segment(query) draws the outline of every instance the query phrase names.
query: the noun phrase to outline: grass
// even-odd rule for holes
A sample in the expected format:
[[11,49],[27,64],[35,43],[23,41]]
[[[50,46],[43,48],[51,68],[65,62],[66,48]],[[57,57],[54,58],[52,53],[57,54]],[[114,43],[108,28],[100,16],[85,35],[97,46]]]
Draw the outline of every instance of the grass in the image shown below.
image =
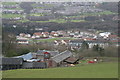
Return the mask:
[[104,15],[108,15],[115,14],[115,13],[108,11],[104,11],[102,12],[89,13],[84,13],[81,15],[86,16],[91,16]]
[[49,22],[53,22],[60,23],[64,23],[68,22],[64,19],[53,19],[49,20]]
[[44,14],[40,13],[33,13],[28,15],[32,16],[44,16]]
[[27,19],[23,19],[25,20],[19,20],[15,22],[29,22],[29,20]]
[[101,12],[96,12],[92,13],[94,12],[90,13],[82,13],[78,15],[74,16],[68,16],[70,17],[66,16],[62,16],[65,18],[65,17],[72,18],[83,17],[92,16],[105,15],[117,14],[118,13],[114,13],[110,11],[105,11]]
[[5,18],[12,18],[19,17],[23,17],[23,15],[19,14],[2,14],[2,17]]
[[55,38],[45,39],[35,40],[38,42],[53,42],[55,40],[63,40],[61,39],[66,40],[72,40],[76,38],[67,38],[61,37],[59,38]]
[[70,67],[56,68],[40,69],[23,69],[13,70],[3,71],[3,78],[117,78],[118,76],[118,66],[117,62],[102,62],[104,63],[88,64],[83,66],[80,64],[78,64],[78,65],[74,67]]
[[2,2],[3,5],[14,5],[19,4],[21,3],[13,2]]
[[85,22],[85,20],[71,20],[71,22]]
[[4,9],[11,10],[23,10],[23,9],[19,7],[20,8],[6,8]]

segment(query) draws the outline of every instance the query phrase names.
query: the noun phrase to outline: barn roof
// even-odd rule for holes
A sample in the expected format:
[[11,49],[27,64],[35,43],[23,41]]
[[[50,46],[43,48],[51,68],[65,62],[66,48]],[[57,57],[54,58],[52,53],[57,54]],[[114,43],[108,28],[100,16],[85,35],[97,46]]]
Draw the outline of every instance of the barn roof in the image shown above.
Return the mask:
[[52,60],[56,62],[57,63],[58,63],[66,59],[71,56],[72,56],[72,53],[71,52],[66,50],[66,51],[63,52],[53,57],[52,56]]
[[22,65],[23,61],[23,59],[21,58],[2,58],[2,64],[4,65],[9,64],[7,65],[14,64],[18,64]]
[[27,54],[15,57],[16,58],[23,58],[25,60],[29,60],[33,58],[33,54],[30,52]]
[[67,58],[65,61],[69,63],[74,63],[80,59],[73,57],[69,57],[71,58]]
[[43,50],[39,50],[38,52],[37,50],[37,55],[45,55],[42,53],[47,52],[49,52],[52,57],[59,54],[59,52],[57,51],[51,51]]

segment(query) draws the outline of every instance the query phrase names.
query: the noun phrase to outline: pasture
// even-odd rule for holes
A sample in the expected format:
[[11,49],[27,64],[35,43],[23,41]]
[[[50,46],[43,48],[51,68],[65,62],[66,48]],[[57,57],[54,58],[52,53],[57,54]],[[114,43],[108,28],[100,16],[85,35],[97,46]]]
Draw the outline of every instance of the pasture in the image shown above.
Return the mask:
[[21,69],[13,70],[3,71],[2,77],[5,78],[117,78],[118,76],[118,63],[116,62],[99,62],[101,63],[89,64],[79,64],[73,67],[61,67],[55,68],[39,69]]

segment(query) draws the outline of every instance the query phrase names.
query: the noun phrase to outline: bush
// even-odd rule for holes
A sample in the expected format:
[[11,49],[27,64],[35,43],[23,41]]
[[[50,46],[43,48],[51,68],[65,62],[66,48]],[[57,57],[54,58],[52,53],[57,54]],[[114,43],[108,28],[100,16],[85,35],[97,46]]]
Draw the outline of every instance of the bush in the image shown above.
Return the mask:
[[108,46],[110,47],[105,48],[104,54],[106,55],[104,56],[111,57],[117,57],[118,55],[118,47],[112,46]]
[[81,56],[88,57],[99,57],[100,56],[98,52],[94,51],[93,51],[89,49],[90,50],[85,50],[81,52],[79,52],[80,57]]
[[30,50],[26,48],[22,48],[17,51],[19,56],[20,55],[26,54],[30,52]]
[[12,50],[8,50],[6,55],[4,56],[9,57],[13,57],[19,55],[15,52],[17,51]]

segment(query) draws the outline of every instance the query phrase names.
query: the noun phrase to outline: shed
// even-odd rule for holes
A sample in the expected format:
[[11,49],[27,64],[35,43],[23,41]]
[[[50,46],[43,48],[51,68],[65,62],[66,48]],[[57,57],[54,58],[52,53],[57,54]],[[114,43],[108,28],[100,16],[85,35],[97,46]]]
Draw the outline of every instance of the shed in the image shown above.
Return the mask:
[[2,64],[0,64],[2,69],[3,70],[16,69],[17,69],[21,68],[23,63],[23,59],[21,58],[2,58]]

